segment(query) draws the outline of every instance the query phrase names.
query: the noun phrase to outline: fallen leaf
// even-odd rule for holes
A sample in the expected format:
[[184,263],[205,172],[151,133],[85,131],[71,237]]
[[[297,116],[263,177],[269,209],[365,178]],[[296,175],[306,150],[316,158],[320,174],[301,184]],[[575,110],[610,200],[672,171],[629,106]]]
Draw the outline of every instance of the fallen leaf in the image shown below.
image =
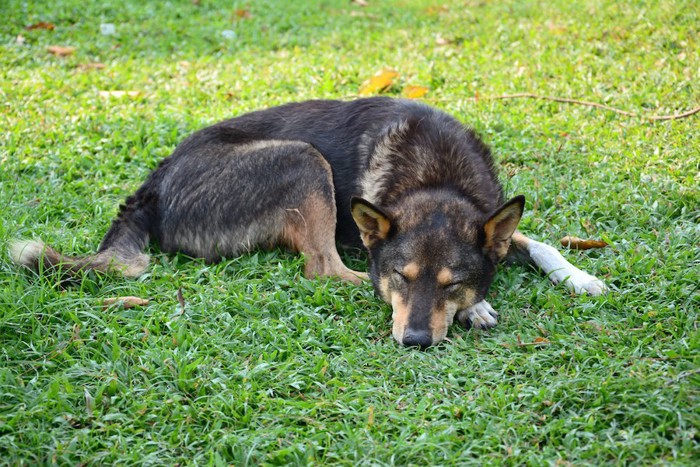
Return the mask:
[[391,69],[385,68],[380,70],[362,84],[359,89],[359,95],[366,96],[385,90],[391,86],[399,75],[399,73]]
[[149,304],[149,300],[133,296],[123,296],[125,297],[105,298],[102,303],[105,308],[118,303],[126,309],[131,308],[138,306],[145,306]]
[[445,13],[449,12],[449,7],[446,5],[442,5],[440,6],[430,6],[425,9],[425,13],[431,16],[437,15],[438,14]]
[[25,27],[26,30],[33,30],[42,29],[51,31],[55,29],[55,25],[51,23],[43,21],[36,23]]
[[234,12],[235,16],[239,19],[248,19],[252,17],[252,15],[248,10],[244,9],[236,9]]
[[581,250],[585,250],[599,248],[603,248],[609,245],[606,242],[601,240],[583,239],[573,236],[565,236],[559,241],[563,247],[567,247],[571,249]]
[[[517,342],[516,346],[521,347],[534,346],[550,344],[551,342],[547,338],[541,337],[537,337],[531,342],[522,342],[520,335],[516,335]],[[510,348],[510,345],[505,343],[500,344],[506,348]]]
[[57,56],[62,56],[60,57],[72,55],[76,50],[76,48],[75,47],[65,46],[51,46],[47,47],[48,52]]
[[129,91],[115,90],[113,91],[99,91],[99,96],[107,98],[112,98],[110,97],[118,98],[127,96],[130,97],[137,97],[140,93],[137,91]]
[[181,287],[179,287],[177,293],[177,299],[179,304],[181,308],[181,313],[184,313],[185,306],[185,302]]
[[370,4],[365,0],[351,0],[351,3],[362,7],[366,7]]
[[367,427],[369,427],[373,426],[375,417],[374,412],[374,406],[370,406],[368,410],[368,414]]
[[80,69],[86,70],[93,69],[102,69],[107,68],[105,64],[94,62],[96,63],[89,63],[79,64],[76,66]]
[[417,86],[409,85],[404,88],[402,93],[404,97],[411,99],[415,99],[423,97],[425,95],[429,92],[429,88],[422,86]]
[[547,21],[546,25],[549,31],[554,33],[556,34],[560,34],[566,32],[566,27],[559,24],[555,23],[550,20],[548,21]]

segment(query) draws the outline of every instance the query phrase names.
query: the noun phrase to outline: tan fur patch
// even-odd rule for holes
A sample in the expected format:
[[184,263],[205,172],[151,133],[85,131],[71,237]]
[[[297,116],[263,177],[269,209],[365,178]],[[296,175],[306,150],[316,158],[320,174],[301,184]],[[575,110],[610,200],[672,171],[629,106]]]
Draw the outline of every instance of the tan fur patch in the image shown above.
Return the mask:
[[[431,316],[431,326],[433,342],[437,342],[436,339],[436,334],[439,336],[450,325],[446,321],[446,314],[445,305],[443,304],[442,306],[438,306],[432,309]],[[443,336],[437,340],[442,340]]]
[[449,327],[453,321],[458,308],[457,303],[448,300],[444,305],[433,310],[431,318],[431,331],[432,343],[435,344],[445,339]]
[[404,334],[408,321],[409,310],[407,305],[399,293],[391,293],[392,317],[392,335],[397,342],[402,343]]
[[453,280],[453,275],[451,270],[447,268],[443,268],[438,272],[437,276],[437,280],[438,282],[441,286],[445,286],[451,284]]
[[381,298],[387,303],[391,302],[391,297],[389,288],[390,286],[390,281],[389,277],[381,277],[379,284],[379,290]]
[[412,281],[417,279],[420,272],[420,269],[417,263],[411,262],[406,265],[402,270],[403,276]]
[[528,238],[519,231],[516,230],[513,234],[512,236],[512,240],[514,244],[518,247],[526,250],[528,247],[530,243],[530,239]]
[[458,305],[461,308],[468,307],[474,304],[474,302],[476,297],[476,293],[474,290],[470,289],[466,289],[463,293],[462,303]]

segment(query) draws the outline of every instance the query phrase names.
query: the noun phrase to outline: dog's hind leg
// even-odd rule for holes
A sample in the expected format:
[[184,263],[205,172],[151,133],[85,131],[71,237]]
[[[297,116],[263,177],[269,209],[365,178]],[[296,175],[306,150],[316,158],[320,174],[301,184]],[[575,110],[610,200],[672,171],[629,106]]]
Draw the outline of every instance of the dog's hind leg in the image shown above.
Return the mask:
[[562,282],[572,291],[579,294],[586,293],[595,296],[606,293],[609,289],[601,280],[577,268],[567,261],[555,248],[527,237],[516,230],[512,238],[507,260],[534,265],[541,269],[549,278],[555,284]]
[[283,243],[304,255],[306,263],[304,273],[307,278],[322,277],[335,277],[358,284],[367,279],[367,274],[349,269],[342,262],[335,245],[335,226],[336,222],[335,207],[333,200],[325,199],[314,192],[303,201],[299,207],[286,210],[283,238]]
[[[320,154],[314,151],[317,155],[313,161],[308,161],[310,168],[308,175],[314,178],[314,183],[301,183],[297,186],[309,185],[309,192],[305,194],[297,207],[286,207],[283,226],[282,243],[290,248],[303,254],[306,260],[304,273],[307,278],[322,277],[334,277],[357,284],[368,279],[367,274],[349,269],[343,263],[338,253],[335,240],[336,222],[336,208],[333,190],[331,171],[330,167]],[[318,184],[320,180],[325,180],[325,183]]]

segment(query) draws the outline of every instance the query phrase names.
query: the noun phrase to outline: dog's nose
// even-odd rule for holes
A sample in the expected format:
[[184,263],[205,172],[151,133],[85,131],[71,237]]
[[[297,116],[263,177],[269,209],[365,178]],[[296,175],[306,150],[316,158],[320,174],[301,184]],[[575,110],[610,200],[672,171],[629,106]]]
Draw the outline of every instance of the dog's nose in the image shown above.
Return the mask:
[[430,332],[428,331],[415,330],[407,329],[405,333],[402,341],[403,345],[408,346],[418,346],[422,350],[428,347],[432,344],[432,338]]

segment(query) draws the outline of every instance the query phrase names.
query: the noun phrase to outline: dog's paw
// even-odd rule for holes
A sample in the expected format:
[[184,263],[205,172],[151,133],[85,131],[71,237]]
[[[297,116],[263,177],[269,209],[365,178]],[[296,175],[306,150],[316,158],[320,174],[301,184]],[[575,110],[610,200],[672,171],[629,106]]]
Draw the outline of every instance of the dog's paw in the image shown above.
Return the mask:
[[597,296],[605,294],[609,291],[608,287],[599,279],[580,270],[577,270],[570,275],[563,278],[564,284],[572,291],[577,294],[588,294],[592,296]]
[[484,300],[483,300],[465,309],[457,311],[457,320],[466,328],[472,327],[476,329],[488,329],[496,326],[498,317],[498,313],[494,310],[490,304]]

